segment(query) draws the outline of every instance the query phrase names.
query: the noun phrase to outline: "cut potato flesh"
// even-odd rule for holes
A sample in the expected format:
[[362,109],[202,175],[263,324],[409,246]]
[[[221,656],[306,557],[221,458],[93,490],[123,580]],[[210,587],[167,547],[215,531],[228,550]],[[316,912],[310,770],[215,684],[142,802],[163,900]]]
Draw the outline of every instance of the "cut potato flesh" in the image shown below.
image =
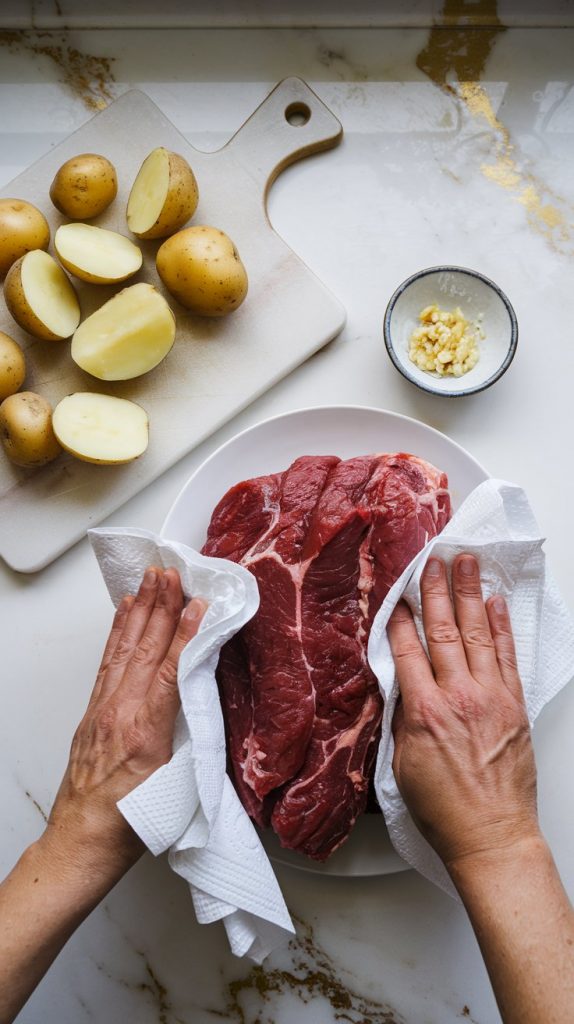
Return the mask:
[[80,223],[63,224],[57,231],[53,242],[59,258],[65,268],[80,279],[93,283],[112,283],[124,280],[138,271],[142,264],[142,251],[123,235],[91,225]]
[[28,253],[22,261],[20,272],[22,289],[25,301],[37,319],[52,333],[62,339],[70,337],[78,326],[80,319],[80,308],[76,294],[70,282],[62,269],[49,254],[41,250],[35,250]]
[[142,165],[130,193],[127,209],[127,221],[129,229],[141,239],[164,238],[180,229],[196,211],[199,195],[197,182],[190,166],[181,155],[159,147],[151,152]]
[[158,219],[167,199],[170,182],[170,168],[169,153],[165,148],[161,147],[152,151],[143,163],[135,181],[129,198],[127,212],[127,220],[130,230],[137,234],[146,233]]
[[73,336],[71,348],[72,359],[85,371],[102,380],[125,380],[140,376],[157,366],[170,350],[175,338],[175,319],[167,302],[152,286],[146,283],[138,283],[122,290],[83,322]]
[[129,462],[140,456],[147,449],[149,436],[147,415],[144,409],[132,402],[111,396],[91,393],[77,393],[64,398],[54,410],[52,421],[54,432],[61,446],[82,461],[109,465]]

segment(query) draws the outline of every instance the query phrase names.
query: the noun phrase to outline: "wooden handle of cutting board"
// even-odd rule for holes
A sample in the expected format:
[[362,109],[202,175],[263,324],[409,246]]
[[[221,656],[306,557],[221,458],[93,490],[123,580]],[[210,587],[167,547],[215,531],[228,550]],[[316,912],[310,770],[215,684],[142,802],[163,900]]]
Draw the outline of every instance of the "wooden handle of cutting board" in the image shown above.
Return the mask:
[[297,77],[291,77],[280,82],[260,105],[232,138],[225,148],[233,149],[233,158],[240,159],[252,177],[258,178],[265,194],[279,173],[288,165],[306,156],[334,147],[340,142],[343,132],[342,125],[307,84]]

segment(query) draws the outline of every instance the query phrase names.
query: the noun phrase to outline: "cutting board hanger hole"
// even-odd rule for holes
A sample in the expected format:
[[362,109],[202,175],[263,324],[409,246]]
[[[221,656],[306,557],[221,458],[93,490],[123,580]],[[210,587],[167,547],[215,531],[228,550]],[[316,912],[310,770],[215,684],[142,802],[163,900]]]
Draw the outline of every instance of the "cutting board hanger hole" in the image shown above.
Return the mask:
[[286,107],[285,112],[285,118],[291,126],[298,127],[305,125],[310,119],[311,115],[311,111],[308,105],[302,102],[293,102]]

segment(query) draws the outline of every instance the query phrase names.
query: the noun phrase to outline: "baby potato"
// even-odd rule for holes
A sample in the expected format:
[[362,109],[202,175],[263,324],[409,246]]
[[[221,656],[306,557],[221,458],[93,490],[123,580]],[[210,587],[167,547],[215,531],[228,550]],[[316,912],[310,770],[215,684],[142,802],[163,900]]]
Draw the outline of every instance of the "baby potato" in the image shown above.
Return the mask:
[[62,449],[55,436],[52,425],[52,410],[50,404],[41,396],[32,392],[20,392],[6,398],[0,406],[0,435],[5,452],[9,459],[17,465],[25,467],[40,467],[52,461],[60,454]]
[[150,153],[141,166],[130,193],[126,213],[128,228],[140,239],[152,239],[163,238],[174,233],[186,223],[196,210],[199,196],[197,183],[191,167],[183,157],[162,147],[158,147]]
[[58,170],[50,187],[50,197],[55,207],[70,219],[84,221],[98,216],[110,205],[117,195],[117,178],[114,166],[107,158],[97,154],[85,153],[74,157],[65,162]]
[[47,253],[41,250],[33,250],[22,257],[10,268],[4,284],[4,295],[8,309],[18,325],[40,340],[60,340],[70,337],[78,326],[81,314],[78,298],[70,281],[58,263]]
[[175,318],[163,295],[148,283],[141,282],[125,288],[114,296],[82,322],[73,336],[71,347],[71,357],[81,369],[102,380],[128,380],[149,372],[161,362],[171,349],[175,339],[176,327]]
[[223,316],[237,309],[245,298],[248,288],[247,274],[233,241],[220,229],[207,226],[194,226],[181,231],[165,241],[158,250],[156,261],[157,271],[166,288],[181,304],[196,314],[214,317]]
[[0,277],[4,277],[13,263],[30,250],[38,249],[47,250],[50,240],[50,229],[45,217],[35,206],[23,200],[6,198],[0,200]]
[[23,384],[26,373],[26,364],[24,354],[19,345],[5,333],[0,331],[0,402],[17,392]]
[[107,230],[91,225],[76,222],[63,225],[57,229],[54,240],[54,247],[61,263],[67,271],[82,280],[94,284],[111,284],[121,282],[136,273],[142,267],[142,251],[128,238],[116,232]]
[[70,395],[61,400],[54,410],[53,425],[55,433],[63,448],[81,461],[105,465],[115,465],[130,462],[142,455],[147,448],[149,440],[149,425],[147,413],[142,407],[131,401],[108,395],[85,392]]

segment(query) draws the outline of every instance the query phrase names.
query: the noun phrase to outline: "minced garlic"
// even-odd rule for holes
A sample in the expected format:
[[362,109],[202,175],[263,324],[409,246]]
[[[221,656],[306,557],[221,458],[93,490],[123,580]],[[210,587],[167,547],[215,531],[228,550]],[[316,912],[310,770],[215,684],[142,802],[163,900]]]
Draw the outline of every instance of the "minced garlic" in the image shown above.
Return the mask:
[[478,336],[485,337],[479,325],[471,325],[458,307],[452,312],[441,310],[435,303],[425,308],[419,315],[421,326],[414,331],[410,341],[409,354],[410,360],[421,369],[428,372],[434,372],[442,376],[451,375],[459,378],[475,366],[479,358]]

